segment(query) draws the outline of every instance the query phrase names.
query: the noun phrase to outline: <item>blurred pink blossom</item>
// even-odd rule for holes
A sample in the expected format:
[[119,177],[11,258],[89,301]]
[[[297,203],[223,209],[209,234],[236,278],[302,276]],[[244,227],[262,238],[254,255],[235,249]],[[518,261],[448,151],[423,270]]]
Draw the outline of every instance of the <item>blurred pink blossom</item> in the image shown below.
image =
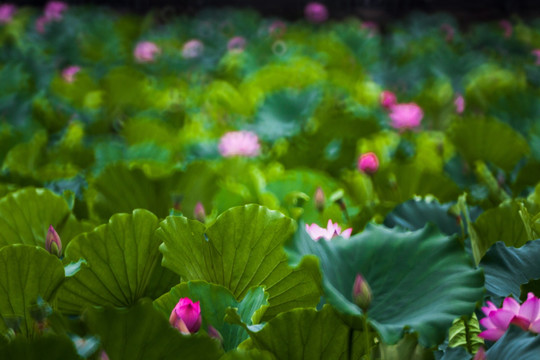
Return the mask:
[[204,45],[201,41],[196,39],[193,39],[188,41],[183,45],[182,52],[182,56],[187,59],[192,59],[197,58],[201,56],[204,50]]
[[328,11],[325,5],[317,2],[311,2],[306,5],[304,12],[306,18],[309,22],[316,23],[320,23],[325,22],[328,18]]
[[461,94],[457,94],[457,95],[454,102],[455,107],[458,114],[462,114],[465,109],[465,102],[464,98]]
[[42,16],[37,19],[36,20],[35,25],[36,31],[42,34],[45,32],[45,26],[48,22],[47,18],[44,16]]
[[504,31],[504,37],[507,38],[511,37],[511,36],[513,32],[513,27],[510,21],[506,20],[501,20],[500,22],[499,20],[499,25]]
[[134,56],[137,62],[144,63],[149,63],[155,61],[156,56],[161,53],[161,50],[155,43],[147,41],[142,41],[137,44],[134,50]]
[[227,47],[229,51],[236,52],[241,52],[245,49],[247,42],[245,38],[240,36],[235,36],[228,41]]
[[540,65],[540,49],[536,49],[531,52],[534,56],[536,56],[535,66],[536,65]]
[[69,83],[72,83],[75,79],[75,75],[82,69],[78,66],[73,66],[73,65],[65,68],[62,72],[62,76],[65,81]]
[[363,22],[360,28],[368,31],[369,37],[373,37],[377,32],[378,30],[378,26],[376,22],[370,21],[366,21],[364,22]]
[[478,350],[473,359],[474,360],[485,360],[487,359],[486,352],[483,346],[480,346]]
[[268,29],[269,32],[271,36],[280,37],[286,32],[286,25],[283,21],[277,20],[271,23]]
[[361,155],[358,160],[358,170],[364,173],[371,174],[375,173],[378,170],[379,166],[379,162],[378,158],[375,153],[371,152],[369,152]]
[[68,6],[66,3],[59,1],[51,1],[46,4],[44,11],[44,15],[45,17],[48,21],[55,20],[61,20],[63,15],[63,11],[67,10]]
[[189,334],[196,333],[200,328],[202,319],[201,316],[200,302],[198,301],[194,303],[190,298],[180,298],[177,304],[171,313],[169,320],[170,324],[184,334]]
[[232,131],[234,132],[229,132],[222,136],[218,147],[220,154],[225,157],[239,156],[252,157],[259,155],[260,149],[259,139],[255,133],[247,131]]
[[445,23],[441,25],[441,30],[446,33],[445,41],[450,42],[453,40],[455,33],[455,29],[450,25],[451,24]]
[[392,92],[388,91],[384,90],[386,91],[382,91],[380,98],[381,105],[386,108],[389,109],[397,103],[397,99],[395,94]]
[[402,130],[411,129],[415,128],[419,126],[424,115],[422,110],[417,104],[413,103],[408,103],[404,104],[398,104],[394,105],[390,108],[390,112],[389,116],[391,120],[391,124],[390,125],[394,128]]
[[352,228],[348,228],[342,232],[340,227],[337,222],[334,224],[330,218],[328,221],[327,228],[322,228],[318,225],[314,223],[310,225],[306,224],[305,227],[306,231],[309,235],[314,241],[318,241],[320,238],[324,238],[325,240],[330,241],[334,236],[340,236],[346,239],[350,238],[352,232]]
[[0,24],[5,24],[11,22],[15,12],[16,12],[16,6],[12,4],[7,3],[5,4],[1,4],[0,7]]

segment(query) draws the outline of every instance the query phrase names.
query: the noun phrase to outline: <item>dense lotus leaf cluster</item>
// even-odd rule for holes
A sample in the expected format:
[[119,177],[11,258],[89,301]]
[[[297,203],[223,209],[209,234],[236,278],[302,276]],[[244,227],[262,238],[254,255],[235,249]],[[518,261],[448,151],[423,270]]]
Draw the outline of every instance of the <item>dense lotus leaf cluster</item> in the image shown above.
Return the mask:
[[535,359],[540,350],[540,122],[539,22],[516,19],[474,24],[463,32],[451,16],[417,14],[383,26],[353,18],[334,21],[323,4],[309,3],[302,21],[293,22],[264,18],[248,10],[208,10],[190,18],[160,10],[141,16],[101,8],[73,7],[54,0],[41,9],[0,4],[0,359],[463,359]]

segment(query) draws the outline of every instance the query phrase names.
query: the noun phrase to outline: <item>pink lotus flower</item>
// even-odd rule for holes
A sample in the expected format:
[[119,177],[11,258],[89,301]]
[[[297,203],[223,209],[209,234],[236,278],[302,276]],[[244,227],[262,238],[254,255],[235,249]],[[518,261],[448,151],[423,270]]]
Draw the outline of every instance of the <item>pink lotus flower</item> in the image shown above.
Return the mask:
[[204,50],[204,45],[201,41],[196,39],[192,39],[187,42],[183,45],[182,52],[182,56],[187,59],[192,59],[197,58],[201,56]]
[[177,304],[171,313],[169,320],[170,324],[184,334],[189,334],[196,333],[200,328],[202,319],[201,316],[200,301],[193,303],[190,298],[180,298]]
[[446,33],[445,41],[450,42],[453,40],[455,34],[455,30],[450,24],[446,23],[445,22],[442,26],[441,24],[441,30]]
[[424,115],[422,110],[417,104],[413,103],[407,103],[405,104],[398,104],[394,105],[390,108],[390,112],[389,116],[392,121],[390,125],[394,128],[402,130],[411,129],[415,128],[419,126]]
[[234,52],[241,52],[245,49],[247,42],[245,38],[240,36],[238,36],[231,38],[228,42],[227,47],[229,51]]
[[255,133],[247,131],[233,131],[225,134],[220,140],[218,148],[221,155],[225,157],[239,156],[252,157],[259,155],[260,150],[260,146],[257,135]]
[[155,61],[155,57],[161,53],[161,50],[155,43],[147,41],[142,41],[144,42],[139,42],[136,46],[134,50],[134,56],[137,62],[142,63],[149,63]]
[[509,20],[502,20],[499,22],[499,26],[504,30],[504,37],[507,38],[511,37],[511,36],[513,32],[513,27]]
[[334,224],[329,218],[327,228],[322,228],[318,225],[314,223],[310,225],[306,224],[305,227],[306,231],[309,235],[314,241],[318,241],[320,238],[324,238],[325,240],[329,241],[336,236],[340,236],[346,239],[350,238],[352,232],[352,228],[349,228],[341,232],[341,227],[336,223]]
[[456,111],[458,114],[462,114],[465,109],[465,101],[462,95],[460,94],[459,93],[455,99],[454,103],[456,110]]
[[481,346],[478,350],[473,359],[474,360],[486,360],[487,358],[486,352],[484,348],[484,347]]
[[286,31],[286,25],[283,21],[277,20],[273,22],[269,26],[268,30],[271,36],[279,37],[283,36]]
[[356,305],[361,308],[364,312],[368,309],[372,299],[372,292],[370,286],[361,274],[357,274],[353,287],[353,299]]
[[16,9],[15,5],[11,4],[7,3],[9,4],[1,4],[0,7],[0,24],[6,24],[12,21],[12,19],[16,10]]
[[44,15],[45,17],[48,21],[55,20],[61,20],[63,15],[63,11],[67,10],[68,6],[66,3],[59,1],[51,1],[46,4],[44,11]]
[[206,214],[205,209],[202,203],[200,202],[201,201],[197,202],[195,207],[194,210],[194,218],[199,221],[203,223],[204,223],[206,218]]
[[44,16],[42,16],[37,19],[36,18],[35,27],[37,32],[41,34],[43,34],[45,31],[45,26],[48,22],[48,19]]
[[540,65],[540,49],[536,49],[531,52],[534,56],[536,56],[535,66],[536,65]]
[[82,69],[78,66],[69,66],[62,71],[62,76],[65,81],[69,83],[73,83],[75,79],[75,75]]
[[325,22],[328,18],[328,11],[325,5],[316,2],[312,2],[307,4],[304,11],[305,16],[308,21],[314,23],[320,23]]
[[397,104],[397,100],[396,96],[393,92],[384,90],[386,91],[382,91],[380,98],[380,102],[383,107],[387,109],[389,109],[393,106]]
[[47,233],[45,245],[45,249],[52,254],[57,255],[59,258],[62,252],[62,243],[60,238],[58,234],[52,225],[50,225],[50,226]]
[[480,324],[487,329],[478,335],[486,340],[497,341],[506,331],[511,323],[521,327],[524,331],[531,331],[536,333],[540,333],[540,299],[535,297],[533,293],[529,293],[526,301],[521,305],[511,297],[506,298],[503,302],[503,306],[499,309],[492,303],[488,301],[486,307],[482,307],[482,310],[487,317],[480,319]]
[[379,162],[378,158],[375,153],[371,152],[370,152],[363,154],[359,157],[358,162],[358,170],[364,173],[371,174],[375,173],[378,169],[379,165]]

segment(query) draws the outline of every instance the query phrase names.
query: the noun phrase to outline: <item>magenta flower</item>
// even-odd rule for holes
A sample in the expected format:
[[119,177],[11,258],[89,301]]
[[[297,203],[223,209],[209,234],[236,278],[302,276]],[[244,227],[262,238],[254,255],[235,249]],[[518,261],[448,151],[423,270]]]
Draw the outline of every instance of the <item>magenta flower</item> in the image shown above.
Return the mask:
[[481,346],[478,350],[473,359],[474,360],[486,360],[487,358],[486,352],[484,348],[484,347]]
[[47,233],[45,245],[45,249],[52,254],[57,255],[59,258],[62,252],[62,243],[60,238],[58,234],[52,225],[50,225]]
[[245,49],[247,42],[245,38],[240,36],[235,36],[228,41],[227,47],[229,51],[234,52],[241,52]]
[[386,91],[382,91],[380,98],[380,102],[383,107],[387,109],[389,109],[395,105],[397,104],[397,100],[396,96],[393,92],[384,90]]
[[194,218],[199,221],[203,223],[205,222],[206,216],[205,208],[201,202],[197,202],[195,207],[194,210]]
[[440,27],[442,31],[446,33],[445,41],[450,42],[453,40],[455,33],[455,29],[450,25],[451,24],[445,23]]
[[540,65],[540,49],[536,49],[531,52],[536,58],[535,65]]
[[142,41],[137,44],[134,50],[134,56],[137,62],[142,63],[149,63],[155,61],[155,57],[161,53],[161,50],[155,43],[147,41]]
[[78,66],[67,66],[62,72],[62,76],[65,81],[69,83],[73,83],[75,79],[75,75],[82,69]]
[[457,94],[457,95],[454,102],[455,107],[458,114],[462,114],[465,109],[465,101],[462,95],[461,94]]
[[540,299],[535,297],[533,293],[529,293],[526,301],[521,305],[511,297],[506,298],[503,302],[503,306],[499,309],[493,303],[488,301],[486,307],[482,307],[482,310],[487,317],[480,319],[480,324],[487,329],[478,335],[486,340],[497,341],[506,331],[511,323],[521,327],[524,331],[531,331],[536,333],[540,333]]
[[356,305],[361,308],[364,312],[368,309],[372,299],[372,292],[370,287],[366,280],[365,280],[361,274],[357,274],[353,287],[353,299]]
[[224,157],[240,156],[253,157],[259,155],[260,149],[259,139],[255,133],[248,131],[235,131],[227,133],[221,137],[218,147],[220,154]]
[[268,30],[271,36],[280,37],[284,35],[286,31],[286,25],[283,21],[277,20],[273,22],[269,26]]
[[204,50],[204,45],[201,41],[196,39],[193,39],[188,41],[183,45],[182,52],[182,56],[187,59],[192,59],[197,58],[201,56]]
[[316,23],[320,23],[325,22],[328,18],[328,11],[325,5],[316,2],[312,2],[307,4],[304,10],[305,17],[309,22]]
[[358,170],[364,173],[368,174],[372,174],[376,172],[378,170],[379,166],[379,162],[378,158],[375,153],[371,152],[369,152],[361,155],[358,160]]
[[46,4],[44,11],[44,15],[45,17],[48,21],[55,20],[61,20],[63,15],[63,11],[67,10],[68,6],[66,3],[59,1],[51,1]]
[[402,130],[411,129],[415,128],[419,126],[424,115],[422,110],[417,104],[413,103],[407,103],[405,104],[397,104],[391,107],[389,116],[392,121],[390,125],[394,128]]
[[341,232],[341,227],[336,223],[334,224],[329,218],[327,228],[322,228],[318,225],[314,223],[310,225],[306,224],[305,227],[306,231],[309,235],[314,241],[318,241],[320,238],[324,238],[325,240],[329,241],[336,236],[340,236],[346,239],[350,238],[352,232],[352,228],[349,228]]
[[502,20],[499,22],[499,26],[503,29],[504,33],[504,37],[507,38],[511,37],[511,36],[513,32],[513,27],[509,20]]
[[1,4],[0,7],[0,24],[6,24],[12,21],[12,19],[15,13],[16,9],[15,5],[7,3],[8,4]]
[[189,334],[196,333],[200,328],[202,319],[201,316],[200,301],[193,303],[191,299],[187,298],[180,298],[177,304],[171,313],[169,320],[170,324],[184,334]]

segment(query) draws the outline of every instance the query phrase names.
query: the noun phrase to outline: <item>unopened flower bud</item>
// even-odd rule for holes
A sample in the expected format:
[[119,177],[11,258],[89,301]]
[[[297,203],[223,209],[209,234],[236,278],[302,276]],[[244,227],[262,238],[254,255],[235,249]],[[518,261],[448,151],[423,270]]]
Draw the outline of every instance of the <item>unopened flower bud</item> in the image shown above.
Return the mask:
[[314,204],[316,209],[320,212],[321,212],[324,210],[325,202],[325,196],[323,191],[321,187],[317,187],[314,197]]
[[359,157],[358,162],[358,169],[362,172],[368,174],[373,174],[378,170],[379,166],[379,161],[375,153],[371,152],[370,152],[363,154]]
[[360,274],[357,274],[354,284],[353,289],[353,299],[357,306],[361,308],[365,312],[366,312],[371,303],[372,297],[372,293],[368,283]]
[[108,354],[103,350],[102,350],[100,354],[100,360],[109,360]]
[[473,360],[486,360],[487,358],[486,353],[483,347],[480,347],[474,357]]
[[45,245],[45,249],[51,253],[59,257],[61,256],[62,250],[62,243],[60,238],[58,234],[52,225],[50,225],[47,235]]
[[193,303],[191,299],[187,298],[180,298],[177,304],[171,313],[169,320],[170,324],[177,329],[183,334],[189,334],[196,333],[200,328],[202,319],[201,316],[200,301]]
[[223,342],[223,338],[219,331],[212,326],[210,325],[209,324],[207,334],[208,332],[209,337],[213,338],[217,340],[222,344]]
[[206,218],[206,214],[205,209],[202,203],[198,201],[194,209],[194,218],[199,221],[203,223],[205,222]]

